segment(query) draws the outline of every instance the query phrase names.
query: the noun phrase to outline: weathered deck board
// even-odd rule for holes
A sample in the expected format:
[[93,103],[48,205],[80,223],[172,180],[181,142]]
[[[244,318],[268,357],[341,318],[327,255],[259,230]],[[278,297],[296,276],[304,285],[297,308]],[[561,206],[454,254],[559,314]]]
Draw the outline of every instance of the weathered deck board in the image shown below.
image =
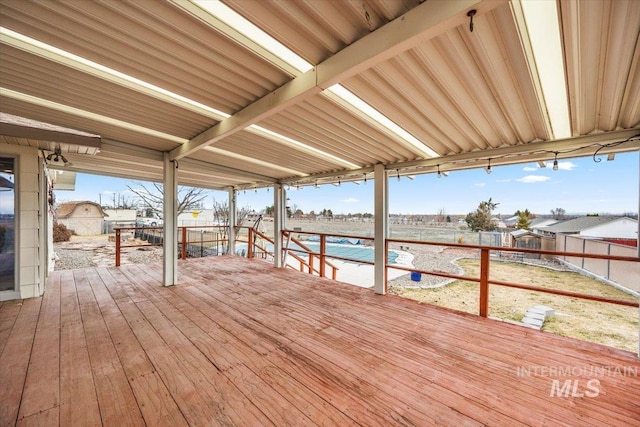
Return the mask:
[[[0,318],[0,383],[0,425],[114,425],[406,425],[640,425],[640,377],[633,375],[598,376],[599,396],[587,397],[588,369],[607,367],[640,370],[640,361],[630,353],[434,307],[392,296],[376,296],[369,290],[274,268],[265,263],[238,258],[220,257],[179,262],[182,285],[168,288],[161,287],[161,266],[129,266],[52,273],[45,298],[1,304]],[[573,368],[587,370],[586,374],[517,376],[518,368]],[[553,380],[578,380],[578,395],[550,396]]]
[[0,425],[13,425],[17,419],[26,377],[42,299],[32,299],[19,303],[21,308],[9,335],[0,359],[0,405]]
[[19,412],[19,418],[21,419],[59,406],[60,348],[60,280],[50,280],[47,293],[43,297],[35,335]]

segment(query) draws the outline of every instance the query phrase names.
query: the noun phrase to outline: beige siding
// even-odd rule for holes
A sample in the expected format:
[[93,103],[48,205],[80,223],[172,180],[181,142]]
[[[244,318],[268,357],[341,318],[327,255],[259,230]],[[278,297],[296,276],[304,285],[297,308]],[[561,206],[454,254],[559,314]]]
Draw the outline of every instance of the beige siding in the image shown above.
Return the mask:
[[0,144],[0,155],[16,156],[16,185],[17,210],[16,215],[16,246],[15,250],[17,258],[16,272],[18,285],[15,292],[0,292],[0,300],[20,298],[29,298],[41,295],[44,287],[39,281],[39,244],[38,240],[39,224],[39,167],[38,152],[37,148]]

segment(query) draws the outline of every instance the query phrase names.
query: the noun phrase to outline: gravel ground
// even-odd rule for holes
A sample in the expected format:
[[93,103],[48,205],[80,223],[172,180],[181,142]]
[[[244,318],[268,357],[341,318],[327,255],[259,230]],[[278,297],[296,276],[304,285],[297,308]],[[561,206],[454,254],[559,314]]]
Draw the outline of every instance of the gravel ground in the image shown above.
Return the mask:
[[[446,248],[434,246],[418,245],[411,247],[407,251],[414,255],[413,266],[417,269],[427,271],[441,272],[458,275],[465,275],[464,270],[456,264],[456,260],[463,258],[479,258],[478,250],[473,249],[455,248]],[[435,288],[444,286],[456,280],[452,279],[422,274],[420,282],[412,281],[409,273],[398,278],[389,281],[390,287],[419,288]],[[510,258],[492,258],[491,262],[507,262],[532,265],[543,267],[558,271],[572,271],[564,265],[552,260],[534,259],[525,259],[521,261],[516,261]],[[402,249],[399,247],[392,247],[391,249]]]
[[[55,270],[65,270],[101,266],[115,266],[115,243],[109,242],[107,236],[73,236],[70,242],[62,242],[53,244],[56,256]],[[140,246],[147,243],[137,240],[123,242],[123,245],[132,245],[135,247],[122,248],[121,253],[121,264],[143,264],[156,262],[162,259],[162,247]]]
[[[458,275],[463,275],[464,271],[454,262],[459,258],[475,256],[476,251],[468,251],[457,249],[446,249],[441,247],[427,246],[410,247],[407,251],[414,255],[413,264],[415,268],[420,270],[441,272]],[[418,282],[411,280],[411,273],[407,274],[388,282],[390,286],[413,288],[431,288],[445,286],[456,279],[444,278],[425,274],[421,275],[421,280]],[[393,247],[390,249],[401,249],[398,247]]]

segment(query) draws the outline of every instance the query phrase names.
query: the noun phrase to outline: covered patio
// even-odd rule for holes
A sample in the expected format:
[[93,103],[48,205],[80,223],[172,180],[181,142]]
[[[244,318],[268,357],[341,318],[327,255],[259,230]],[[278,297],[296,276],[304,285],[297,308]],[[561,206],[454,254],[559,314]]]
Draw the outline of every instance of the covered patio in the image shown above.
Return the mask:
[[[384,293],[383,250],[388,231],[388,177],[438,173],[527,162],[555,163],[560,159],[638,151],[640,82],[639,61],[640,5],[633,1],[613,1],[427,0],[301,1],[172,0],[164,2],[77,1],[41,2],[2,0],[0,4],[0,113],[0,148],[9,153],[30,151],[39,160],[21,168],[31,180],[39,167],[164,182],[164,285],[177,285],[176,186],[188,185],[228,191],[232,224],[237,191],[273,186],[275,214],[275,267],[282,267],[281,249],[287,187],[375,180],[376,293]],[[38,276],[11,295],[41,295],[45,285],[46,251],[40,251]],[[46,197],[39,191],[41,218],[46,213]],[[30,119],[53,125],[45,130],[34,127]],[[48,237],[40,230],[39,243]]]
[[639,425],[640,361],[630,353],[427,305],[390,295],[382,297],[366,289],[273,267],[263,261],[232,257],[180,260],[181,286],[163,288],[159,265],[140,265],[52,272],[45,297],[0,303],[0,346],[3,380],[0,395],[2,425],[170,425],[531,425]]
[[[523,2],[518,0],[204,1],[46,1],[0,0],[0,154],[12,162],[15,179],[14,221],[17,230],[13,279],[0,297],[0,424],[91,425],[305,425],[640,425],[638,359],[634,354],[421,304],[385,294],[385,249],[388,242],[388,178],[399,177],[529,162],[550,163],[565,158],[635,152],[640,146],[640,1],[589,1]],[[162,264],[51,272],[51,170],[105,175],[164,183],[164,254]],[[373,291],[281,269],[287,187],[360,182],[375,181],[375,285]],[[237,191],[270,187],[275,198],[273,263],[230,257],[179,260],[176,209],[178,184],[227,191],[232,225]],[[534,32],[553,35],[552,72],[561,86],[547,85],[542,58],[551,58],[552,42],[536,47]],[[546,6],[537,22],[524,5]],[[229,247],[236,241],[230,227]]]

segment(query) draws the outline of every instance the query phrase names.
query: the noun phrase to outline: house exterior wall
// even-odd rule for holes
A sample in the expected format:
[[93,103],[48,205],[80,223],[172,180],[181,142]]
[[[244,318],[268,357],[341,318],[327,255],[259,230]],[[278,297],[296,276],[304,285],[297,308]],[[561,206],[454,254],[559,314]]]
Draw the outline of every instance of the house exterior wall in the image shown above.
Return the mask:
[[638,222],[628,218],[622,218],[583,230],[579,234],[583,236],[605,238],[613,238],[634,239],[638,238],[637,234],[638,230]]
[[77,206],[69,218],[58,218],[58,222],[65,225],[69,229],[74,231],[78,235],[97,235],[102,234],[104,216],[98,207],[90,204],[82,204]]
[[[23,299],[42,295],[45,283],[40,283],[47,274],[41,274],[40,268],[47,268],[47,265],[41,266],[41,259],[47,259],[41,256],[41,250],[46,250],[46,245],[42,249],[39,240],[40,196],[40,176],[41,166],[37,148],[5,144],[0,144],[0,155],[16,156],[16,186],[15,193],[16,199],[15,224],[17,232],[15,238],[16,267],[15,271],[17,284],[14,291],[6,291],[0,292],[0,300]],[[46,216],[46,211],[41,214]]]
[[214,219],[215,215],[215,211],[212,209],[203,209],[205,210],[196,211],[195,215],[192,211],[186,211],[177,216],[178,226],[208,226],[215,225],[218,223]]
[[107,221],[114,221],[118,222],[123,221],[131,222],[131,221],[135,222],[137,214],[137,211],[134,209],[104,209],[104,211],[107,216],[105,219]]

